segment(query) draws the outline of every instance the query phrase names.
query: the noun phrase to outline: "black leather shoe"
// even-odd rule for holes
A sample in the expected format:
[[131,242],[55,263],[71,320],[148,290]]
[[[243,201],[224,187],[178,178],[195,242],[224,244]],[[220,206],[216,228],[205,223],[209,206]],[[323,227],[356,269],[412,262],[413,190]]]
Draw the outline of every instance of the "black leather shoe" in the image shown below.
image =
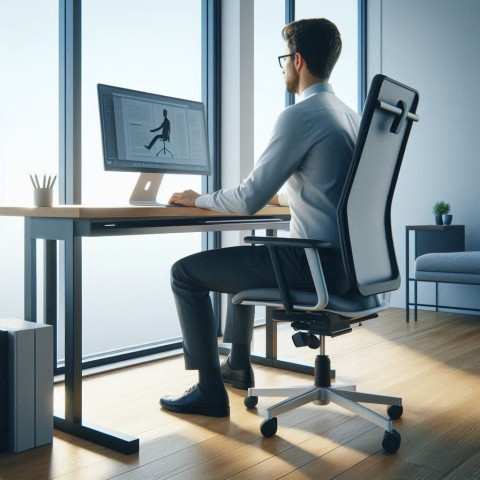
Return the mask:
[[221,372],[224,383],[230,384],[234,387],[245,390],[255,386],[253,367],[249,366],[243,369],[235,370],[231,368],[228,359],[220,365]]
[[183,395],[161,397],[160,404],[164,409],[178,413],[197,414],[216,417],[224,417],[230,414],[228,395],[226,391],[213,395],[205,394],[200,388],[199,384],[197,384],[187,390]]

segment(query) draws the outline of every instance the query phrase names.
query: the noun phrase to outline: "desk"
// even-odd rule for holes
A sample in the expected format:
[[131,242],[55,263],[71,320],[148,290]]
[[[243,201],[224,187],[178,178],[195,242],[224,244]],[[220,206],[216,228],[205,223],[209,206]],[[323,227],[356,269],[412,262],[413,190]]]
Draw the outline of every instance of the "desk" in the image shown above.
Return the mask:
[[[422,255],[429,253],[452,252],[465,250],[465,225],[415,225],[406,227],[406,321],[409,322],[409,307],[417,304],[410,302],[410,282],[414,280],[415,296],[416,296],[417,283],[414,278],[410,278],[410,232],[413,232],[414,238],[413,260]],[[436,284],[436,293],[437,299],[436,303],[438,306],[438,284]],[[416,314],[414,320],[417,321]]]
[[138,452],[140,439],[84,422],[82,416],[82,257],[82,237],[103,237],[108,236],[238,230],[271,229],[287,228],[290,217],[287,207],[266,207],[253,216],[230,215],[220,214],[207,210],[184,207],[145,207],[139,206],[117,207],[93,207],[69,205],[70,206],[25,208],[21,207],[0,207],[0,216],[25,216],[25,320],[37,322],[37,275],[36,268],[37,258],[36,239],[45,239],[44,267],[45,271],[45,323],[55,325],[57,313],[57,241],[63,241],[65,246],[64,270],[65,274],[64,302],[65,306],[65,417],[54,417],[55,428],[127,454]]

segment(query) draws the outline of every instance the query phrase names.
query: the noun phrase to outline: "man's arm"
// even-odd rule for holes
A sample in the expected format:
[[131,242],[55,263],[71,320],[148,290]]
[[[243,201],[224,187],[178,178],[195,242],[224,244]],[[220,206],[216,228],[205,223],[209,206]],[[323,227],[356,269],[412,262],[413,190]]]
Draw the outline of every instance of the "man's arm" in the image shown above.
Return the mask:
[[210,209],[222,213],[233,213],[251,215],[255,213],[276,197],[278,191],[292,174],[298,166],[311,146],[305,139],[305,125],[300,112],[296,112],[291,109],[286,109],[279,117],[268,145],[259,159],[255,168],[243,182],[236,187],[217,191],[211,194],[201,195],[195,192],[189,191],[173,194],[171,201],[191,206],[194,199],[196,207]]
[[[196,199],[202,195],[192,190],[186,190],[186,191],[174,193],[169,200],[168,203],[176,204],[180,204],[186,206],[195,206]],[[275,195],[268,203],[270,205],[278,205],[276,206],[282,205],[279,199],[279,195]]]
[[151,133],[158,131],[163,128],[165,122],[163,122],[160,126],[154,129],[150,130],[150,132],[153,132]]

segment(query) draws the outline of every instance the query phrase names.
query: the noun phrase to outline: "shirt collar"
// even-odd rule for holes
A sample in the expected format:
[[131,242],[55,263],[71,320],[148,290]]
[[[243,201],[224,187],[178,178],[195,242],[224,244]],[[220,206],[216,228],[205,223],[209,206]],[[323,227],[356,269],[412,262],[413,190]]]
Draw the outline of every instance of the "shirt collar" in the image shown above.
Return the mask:
[[305,89],[300,97],[300,100],[303,100],[308,97],[314,94],[322,92],[334,93],[333,88],[331,84],[327,82],[319,82],[321,83],[316,83],[312,85]]

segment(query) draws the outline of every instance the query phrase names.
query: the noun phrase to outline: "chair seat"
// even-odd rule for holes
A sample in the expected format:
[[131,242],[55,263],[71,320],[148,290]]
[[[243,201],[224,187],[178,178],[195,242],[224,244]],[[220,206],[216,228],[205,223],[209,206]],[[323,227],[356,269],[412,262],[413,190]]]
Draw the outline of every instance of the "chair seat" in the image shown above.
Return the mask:
[[[329,301],[324,310],[328,311],[343,312],[355,312],[373,309],[379,306],[378,297],[375,295],[365,297],[358,293],[348,292],[346,295],[341,297],[333,295],[329,295]],[[270,303],[277,304],[282,307],[281,297],[279,289],[267,288],[262,289],[250,289],[242,291],[235,295],[231,301],[235,304],[240,304],[247,301],[253,303]],[[294,305],[298,308],[305,308],[317,304],[317,294],[313,292],[290,290],[291,298]]]
[[453,283],[480,284],[480,251],[472,251],[468,252],[459,252],[431,253],[423,255],[417,258],[415,276],[416,280],[425,281],[431,281]]

